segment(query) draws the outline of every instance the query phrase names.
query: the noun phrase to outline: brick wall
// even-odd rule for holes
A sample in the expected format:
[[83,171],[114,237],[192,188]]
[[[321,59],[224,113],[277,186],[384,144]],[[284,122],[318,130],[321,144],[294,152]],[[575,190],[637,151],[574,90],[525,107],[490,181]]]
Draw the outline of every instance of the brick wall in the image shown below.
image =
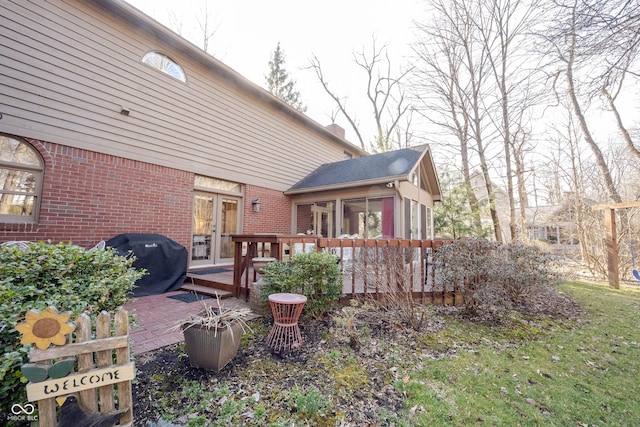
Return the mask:
[[309,230],[311,230],[314,228],[313,213],[311,209],[312,204],[306,204],[304,205],[298,205],[297,211],[296,226],[297,226],[296,233],[305,233]]
[[13,240],[69,242],[85,247],[91,247],[101,240],[107,240],[120,233],[155,233],[164,235],[189,248],[190,244],[193,179],[192,173],[45,142],[28,140],[44,157],[45,169],[39,219],[37,224],[22,224],[0,223],[0,241]]
[[[292,235],[291,224],[291,200],[280,191],[250,185],[246,185],[245,190],[244,223],[244,234],[261,233],[276,233],[288,235]],[[261,203],[260,208],[260,212],[253,212],[252,201],[257,198]]]
[[[43,188],[38,224],[0,223],[0,242],[11,240],[69,242],[88,248],[103,240],[107,240],[121,233],[154,233],[164,235],[190,249],[192,221],[193,173],[103,154],[35,140],[28,140],[42,155],[45,165]],[[249,185],[245,188],[243,233],[272,233],[291,234],[291,201],[280,191]],[[257,198],[261,203],[260,213],[253,212],[251,201]]]

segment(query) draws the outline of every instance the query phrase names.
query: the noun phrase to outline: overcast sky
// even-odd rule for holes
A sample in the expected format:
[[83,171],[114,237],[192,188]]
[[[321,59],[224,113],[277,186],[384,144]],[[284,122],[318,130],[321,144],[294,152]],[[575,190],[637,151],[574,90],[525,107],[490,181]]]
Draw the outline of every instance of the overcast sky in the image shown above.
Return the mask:
[[[296,82],[309,116],[323,125],[329,125],[331,113],[337,107],[321,87],[313,71],[307,68],[313,55],[320,60],[324,74],[334,91],[349,98],[347,105],[357,111],[355,115],[365,126],[372,115],[365,101],[365,73],[353,62],[353,53],[370,47],[374,34],[378,45],[387,44],[395,66],[405,65],[410,52],[409,44],[413,39],[413,20],[422,16],[420,0],[326,0],[322,2],[302,2],[298,0],[273,0],[268,2],[256,0],[210,0],[207,5],[216,31],[209,43],[209,53],[257,84],[264,87],[270,56],[279,41],[285,54],[286,68]],[[181,35],[198,45],[202,46],[202,32],[199,28],[197,18],[203,15],[205,0],[125,0],[161,23],[176,30],[174,22],[181,21]],[[354,143],[359,143],[345,120],[340,116],[336,122],[347,130],[347,139]],[[361,131],[373,132],[372,128]]]

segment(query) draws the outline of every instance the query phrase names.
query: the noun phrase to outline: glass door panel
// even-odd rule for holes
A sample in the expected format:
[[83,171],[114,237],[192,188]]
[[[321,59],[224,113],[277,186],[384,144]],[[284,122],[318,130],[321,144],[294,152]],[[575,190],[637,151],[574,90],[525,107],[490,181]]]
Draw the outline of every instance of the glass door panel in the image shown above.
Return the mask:
[[315,212],[314,221],[314,229],[315,233],[324,237],[334,237],[333,220],[335,216],[334,203],[328,202],[323,202],[321,203],[316,203],[314,207]]
[[199,194],[194,194],[193,217],[193,223],[191,256],[192,264],[208,264],[213,263],[215,226],[214,217],[214,209],[215,195]]
[[225,261],[233,258],[233,244],[231,240],[231,235],[238,232],[239,220],[239,200],[234,198],[221,197],[220,232],[220,253],[219,255],[220,261]]
[[212,265],[233,262],[234,248],[231,238],[233,234],[240,233],[240,214],[241,198],[211,193],[194,193],[191,265]]
[[361,238],[366,238],[365,231],[366,233],[365,223],[366,203],[365,199],[355,199],[353,200],[348,200],[343,202],[343,225],[342,234],[357,235]]

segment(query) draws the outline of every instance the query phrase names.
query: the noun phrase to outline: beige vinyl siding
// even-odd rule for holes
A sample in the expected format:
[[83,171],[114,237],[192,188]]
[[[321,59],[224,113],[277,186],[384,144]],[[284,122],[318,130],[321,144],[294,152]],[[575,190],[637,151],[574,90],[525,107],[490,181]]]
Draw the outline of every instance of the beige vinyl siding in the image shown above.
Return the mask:
[[[254,94],[232,81],[211,72],[202,63],[170,46],[162,44],[141,30],[126,24],[98,6],[85,2],[55,0],[48,2],[5,2],[0,23],[0,54],[3,58],[0,69],[3,118],[0,122],[0,131],[92,150],[250,184],[284,190],[322,163],[342,160],[345,144],[311,128],[292,113],[277,108],[266,93]],[[185,84],[142,63],[140,59],[149,49],[165,53],[181,65],[188,77]],[[121,105],[130,108],[130,116],[120,115]]]

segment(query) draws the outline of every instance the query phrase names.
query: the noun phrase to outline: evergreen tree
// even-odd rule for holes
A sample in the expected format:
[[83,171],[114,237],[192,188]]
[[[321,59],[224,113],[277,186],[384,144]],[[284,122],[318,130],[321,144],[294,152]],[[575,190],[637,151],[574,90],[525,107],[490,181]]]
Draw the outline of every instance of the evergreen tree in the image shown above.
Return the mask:
[[[438,238],[455,239],[463,237],[487,237],[487,230],[483,229],[480,235],[473,225],[473,221],[474,215],[469,203],[470,195],[473,191],[464,185],[464,181],[456,174],[448,172],[444,172],[441,176],[441,185],[443,201],[435,206],[434,211],[434,225],[435,233]],[[486,206],[482,206],[481,209],[486,209]]]
[[285,68],[285,55],[278,42],[277,46],[273,53],[269,62],[269,74],[265,76],[267,84],[267,89],[276,96],[299,111],[304,113],[308,108],[300,101],[300,93],[295,87],[295,81],[290,78],[289,74]]

